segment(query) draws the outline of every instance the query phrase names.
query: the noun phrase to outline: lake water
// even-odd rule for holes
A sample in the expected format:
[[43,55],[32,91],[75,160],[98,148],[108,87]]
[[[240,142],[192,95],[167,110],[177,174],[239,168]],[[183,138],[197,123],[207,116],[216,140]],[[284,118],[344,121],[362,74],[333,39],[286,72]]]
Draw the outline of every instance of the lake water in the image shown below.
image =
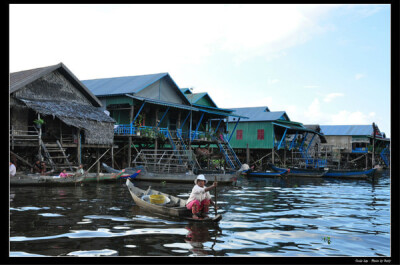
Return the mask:
[[[74,257],[125,256],[168,256],[283,257],[351,257],[390,256],[390,180],[388,171],[379,172],[375,181],[296,178],[239,179],[236,187],[229,185],[219,185],[217,199],[219,211],[224,216],[219,225],[194,224],[155,215],[142,210],[135,205],[123,181],[107,184],[90,184],[85,186],[57,187],[11,187],[10,214],[10,257],[70,256]],[[136,186],[145,189],[150,185],[155,189],[187,199],[193,185],[189,184],[170,184],[143,182],[134,182]]]

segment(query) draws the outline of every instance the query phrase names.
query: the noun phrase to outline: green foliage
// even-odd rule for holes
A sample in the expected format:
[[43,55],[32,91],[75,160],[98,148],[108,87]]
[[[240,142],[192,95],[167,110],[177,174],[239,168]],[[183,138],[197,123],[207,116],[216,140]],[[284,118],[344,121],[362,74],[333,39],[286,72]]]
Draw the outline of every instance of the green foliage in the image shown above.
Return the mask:
[[137,126],[137,127],[142,125],[143,119],[143,118],[142,114],[139,114],[135,121],[135,126]]
[[36,119],[38,120],[34,120],[33,122],[38,125],[40,125],[44,124],[44,120],[42,119]]

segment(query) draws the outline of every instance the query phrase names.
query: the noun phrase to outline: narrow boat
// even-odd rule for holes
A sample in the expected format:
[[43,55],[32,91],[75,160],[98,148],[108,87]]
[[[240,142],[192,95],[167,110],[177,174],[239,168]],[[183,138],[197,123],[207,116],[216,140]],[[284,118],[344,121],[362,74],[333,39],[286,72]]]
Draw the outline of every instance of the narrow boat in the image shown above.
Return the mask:
[[[186,200],[154,190],[149,187],[146,191],[134,186],[128,177],[126,184],[131,195],[134,201],[138,206],[147,211],[157,214],[170,217],[183,219],[196,222],[209,222],[213,223],[218,222],[222,219],[222,215],[219,214],[212,218],[195,219],[191,218],[192,214],[191,211],[186,208]],[[152,195],[162,195],[165,199],[162,203],[158,204],[157,203],[153,203],[148,199]]]
[[63,178],[58,176],[54,176],[35,174],[29,174],[17,173],[14,177],[10,177],[10,186],[61,186],[74,185],[79,183],[100,182],[107,182],[114,181],[122,176],[122,172],[118,173],[99,173],[101,174],[93,173],[87,173],[86,175],[80,176],[73,175],[68,177]]
[[[164,182],[177,183],[193,183],[193,182],[197,175],[190,172],[186,173],[155,173],[146,171],[144,167],[140,166],[135,168],[125,168],[125,174],[133,174],[141,169],[140,174],[136,175],[135,180],[144,181]],[[233,183],[237,181],[238,176],[241,172],[236,172],[233,174],[204,174],[207,179],[216,177],[218,183],[223,184]],[[121,172],[120,170],[116,170],[110,167],[103,163],[103,167],[109,172]]]
[[268,171],[262,172],[252,171],[250,168],[249,170],[245,170],[244,169],[243,174],[250,177],[277,177],[285,175],[288,171],[287,169],[283,169],[279,171]]
[[[289,167],[288,170],[287,176],[304,177],[322,177],[326,174],[328,170],[322,169],[311,169],[303,168]],[[271,164],[269,164],[270,168],[278,172],[279,172],[285,169],[277,167],[275,165]]]
[[127,168],[122,170],[118,170],[111,167],[104,163],[102,163],[103,168],[109,173],[122,173],[120,177],[123,178],[132,178],[130,179],[136,178],[136,176],[140,174],[140,173],[143,169],[143,167],[133,168]]
[[358,179],[366,179],[373,176],[376,170],[375,168],[371,168],[371,169],[362,170],[362,169],[357,170],[335,169],[329,169],[327,173],[323,176],[325,177],[334,178],[339,178]]

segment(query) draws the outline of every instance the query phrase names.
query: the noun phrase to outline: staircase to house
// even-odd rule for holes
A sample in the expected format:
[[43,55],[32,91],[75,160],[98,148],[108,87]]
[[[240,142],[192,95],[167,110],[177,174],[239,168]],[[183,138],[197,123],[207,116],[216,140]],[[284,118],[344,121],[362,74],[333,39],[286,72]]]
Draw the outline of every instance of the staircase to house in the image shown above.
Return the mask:
[[380,154],[381,157],[387,167],[391,166],[390,165],[390,151],[388,147],[387,147],[385,148],[384,148]]
[[61,170],[66,169],[72,171],[73,171],[72,165],[68,159],[68,157],[65,152],[65,150],[59,141],[59,140],[54,141],[56,142],[46,142],[41,141],[41,146],[46,158],[49,162],[52,169],[57,170]]
[[240,169],[242,165],[240,161],[236,155],[234,151],[224,136],[223,136],[222,140],[221,140],[216,137],[214,137],[214,140],[216,140],[219,147],[220,151],[224,156],[227,164],[231,169],[236,170]]
[[299,152],[304,162],[306,167],[312,167],[317,168],[326,167],[327,165],[327,161],[328,160],[324,159],[317,158],[317,153],[318,155],[319,151],[316,145],[319,144],[316,140],[312,141],[313,137],[316,137],[310,135],[311,140],[308,141],[309,145],[307,148],[302,148],[304,147],[299,148]]

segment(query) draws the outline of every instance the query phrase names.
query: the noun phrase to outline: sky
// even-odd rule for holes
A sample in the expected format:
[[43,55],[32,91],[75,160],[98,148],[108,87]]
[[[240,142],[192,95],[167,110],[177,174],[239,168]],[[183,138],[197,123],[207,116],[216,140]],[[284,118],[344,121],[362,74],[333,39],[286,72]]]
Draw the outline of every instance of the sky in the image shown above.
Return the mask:
[[168,72],[179,88],[193,88],[194,93],[207,92],[219,108],[232,108],[266,106],[272,111],[286,111],[290,119],[305,124],[336,125],[376,124],[390,138],[390,62],[390,18],[391,6],[387,4],[298,4],[231,4],[150,4],[111,5],[51,4],[10,4],[9,9],[9,52],[10,72],[14,72],[63,63],[80,80],[148,74]]

